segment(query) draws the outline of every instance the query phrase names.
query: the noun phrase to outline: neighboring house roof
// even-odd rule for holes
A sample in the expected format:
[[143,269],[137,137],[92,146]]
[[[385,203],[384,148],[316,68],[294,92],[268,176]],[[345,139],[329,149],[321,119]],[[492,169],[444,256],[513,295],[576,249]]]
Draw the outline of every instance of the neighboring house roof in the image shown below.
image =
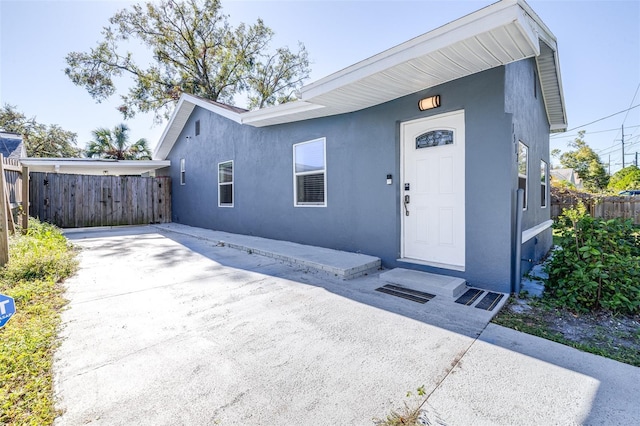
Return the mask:
[[165,160],[161,161],[155,160],[120,160],[98,159],[70,158],[22,158],[21,162],[23,166],[27,166],[31,172],[45,172],[90,175],[141,175],[145,173],[170,166],[170,160]]
[[570,168],[563,168],[561,169],[550,169],[550,175],[551,177],[560,181],[565,181],[569,182],[573,184],[578,188],[582,188],[582,182],[580,178],[577,174],[574,169]]
[[566,130],[567,124],[559,64],[556,38],[524,0],[503,0],[378,54],[301,88],[299,100],[253,111],[236,111],[225,106],[191,95],[183,94],[154,152],[154,158],[166,158],[196,105],[243,124],[260,127],[352,112],[376,105],[450,81],[489,69],[527,58],[535,57],[551,133]]
[[5,158],[9,158],[18,159],[22,157],[26,157],[26,149],[20,134],[9,132],[0,132],[0,152]]

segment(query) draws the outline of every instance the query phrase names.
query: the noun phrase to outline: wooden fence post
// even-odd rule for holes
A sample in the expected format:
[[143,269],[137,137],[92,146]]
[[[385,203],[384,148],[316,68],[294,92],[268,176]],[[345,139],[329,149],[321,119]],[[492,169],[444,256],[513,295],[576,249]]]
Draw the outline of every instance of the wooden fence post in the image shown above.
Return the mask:
[[22,218],[21,216],[22,233],[25,235],[28,229],[29,209],[29,168],[23,165],[21,174],[22,182]]
[[5,192],[6,185],[4,167],[4,158],[2,154],[0,154],[0,195],[1,199],[0,218],[0,266],[4,266],[8,262],[9,258],[8,231],[8,227],[7,212],[5,207],[6,199],[6,190]]

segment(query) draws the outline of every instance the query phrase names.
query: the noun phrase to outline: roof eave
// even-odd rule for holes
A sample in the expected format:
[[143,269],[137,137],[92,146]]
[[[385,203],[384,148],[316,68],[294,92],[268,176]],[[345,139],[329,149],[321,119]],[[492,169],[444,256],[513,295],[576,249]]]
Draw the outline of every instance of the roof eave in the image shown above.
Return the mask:
[[[545,61],[538,75],[544,78],[543,95],[551,132],[566,131],[566,116],[555,37],[537,15],[524,0],[503,0],[472,13],[305,86],[301,90],[300,100],[254,111],[241,112],[231,111],[191,95],[183,94],[154,152],[153,158],[166,158],[180,135],[195,106],[199,106],[241,124],[261,127],[351,112],[382,103],[487,69],[527,58],[536,57],[539,66]],[[397,78],[414,69],[420,69],[422,78],[410,80]],[[475,52],[473,46],[481,46],[473,60],[460,55],[466,49]],[[442,71],[433,71],[433,66],[439,66],[439,54],[447,60]],[[493,47],[485,47],[484,42],[495,35]],[[502,44],[497,42],[501,37],[508,42]]]
[[99,159],[61,158],[33,158],[27,157],[20,159],[20,163],[24,166],[29,167],[30,171],[39,172],[65,173],[98,175],[111,174],[128,174],[137,175],[164,168],[171,166],[170,160],[121,160]]
[[311,103],[299,100],[290,102],[266,108],[244,113],[240,116],[242,124],[255,125],[259,126],[259,122],[263,121],[267,121],[273,118],[285,115],[289,115],[313,111],[326,108],[325,106]]
[[168,123],[153,153],[152,158],[157,159],[162,159],[167,157],[184,128],[184,126],[196,105],[238,123],[242,123],[241,114],[221,107],[195,96],[189,94],[183,93],[180,98]]
[[[398,64],[434,51],[448,45],[452,39],[461,39],[469,37],[481,30],[500,27],[513,21],[518,2],[514,0],[506,0],[495,3],[412,39],[399,45],[393,47],[301,88],[301,100],[309,100],[341,87],[355,82]],[[531,38],[534,34],[530,31],[526,31]],[[533,37],[529,42],[533,46]]]

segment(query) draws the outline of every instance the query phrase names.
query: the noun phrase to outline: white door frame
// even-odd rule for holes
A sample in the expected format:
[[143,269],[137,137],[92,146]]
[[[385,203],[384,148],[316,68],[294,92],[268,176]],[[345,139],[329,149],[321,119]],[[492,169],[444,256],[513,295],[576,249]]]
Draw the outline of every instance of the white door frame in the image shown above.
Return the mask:
[[[426,123],[433,119],[446,118],[451,116],[462,115],[463,121],[463,126],[465,125],[464,118],[464,110],[457,110],[449,112],[402,122],[400,124],[400,183],[399,187],[400,193],[400,211],[401,219],[400,252],[401,258],[396,260],[403,262],[420,264],[453,270],[461,271],[465,270],[466,261],[461,265],[448,264],[425,260],[414,259],[405,257],[405,214],[404,197],[405,193],[404,189],[405,179],[405,126],[423,121]],[[464,174],[466,171],[466,148],[464,148],[461,160],[463,164],[462,171],[463,174],[462,178],[464,183]],[[466,209],[466,201],[461,208]],[[464,128],[463,129],[463,137],[465,137]],[[466,197],[466,184],[465,186],[465,199]],[[466,210],[465,212],[465,222],[466,220]],[[466,240],[465,242],[465,251],[466,249]]]

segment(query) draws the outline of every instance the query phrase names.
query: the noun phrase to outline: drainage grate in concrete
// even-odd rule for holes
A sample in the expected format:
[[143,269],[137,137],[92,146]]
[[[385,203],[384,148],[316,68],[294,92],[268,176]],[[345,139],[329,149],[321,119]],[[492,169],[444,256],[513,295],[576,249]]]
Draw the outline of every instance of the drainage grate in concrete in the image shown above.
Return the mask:
[[376,289],[376,291],[410,300],[419,303],[423,304],[435,297],[435,295],[415,290],[393,285],[389,284],[382,287]]
[[481,309],[489,311],[493,310],[498,303],[503,298],[504,294],[490,292],[474,307]]
[[484,291],[479,289],[471,288],[473,289],[468,289],[464,294],[454,301],[457,303],[462,304],[468,306],[472,305]]

